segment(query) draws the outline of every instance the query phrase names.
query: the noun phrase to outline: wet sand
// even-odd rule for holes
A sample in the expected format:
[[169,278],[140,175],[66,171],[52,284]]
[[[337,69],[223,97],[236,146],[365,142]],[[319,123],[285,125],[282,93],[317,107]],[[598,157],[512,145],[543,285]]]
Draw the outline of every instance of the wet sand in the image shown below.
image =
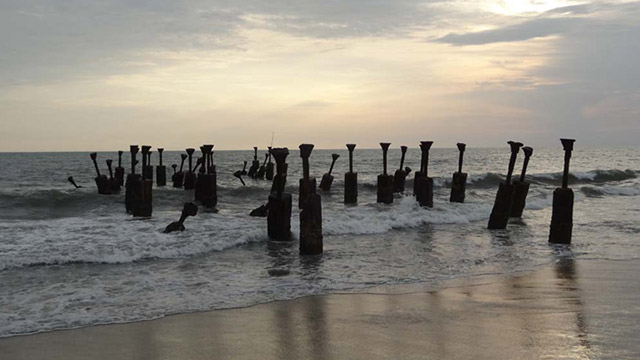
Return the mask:
[[151,321],[101,326],[0,339],[0,359],[15,359],[369,359],[610,359],[640,358],[640,261],[616,261],[563,259],[552,265],[517,275],[483,277],[452,282],[443,290],[429,291],[417,286],[394,287],[365,294],[334,294],[263,304],[245,308],[177,315]]

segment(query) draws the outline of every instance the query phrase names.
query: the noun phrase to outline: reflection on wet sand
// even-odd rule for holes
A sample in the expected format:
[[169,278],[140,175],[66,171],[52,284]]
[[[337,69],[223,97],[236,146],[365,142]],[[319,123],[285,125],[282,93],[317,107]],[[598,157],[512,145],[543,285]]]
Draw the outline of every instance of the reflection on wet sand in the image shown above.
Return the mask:
[[[0,339],[0,351],[5,359],[32,358],[63,359],[110,359],[119,358],[154,359],[380,359],[547,359],[639,358],[640,350],[634,335],[638,333],[639,281],[640,261],[575,261],[569,257],[558,257],[557,262],[536,271],[512,276],[496,276],[465,280],[453,287],[431,291],[415,286],[391,288],[396,293],[340,294],[307,297],[243,308],[173,316],[153,321],[119,325],[101,326],[29,336]],[[309,261],[309,269],[322,268],[321,258]],[[274,266],[284,267],[287,259],[274,255]]]

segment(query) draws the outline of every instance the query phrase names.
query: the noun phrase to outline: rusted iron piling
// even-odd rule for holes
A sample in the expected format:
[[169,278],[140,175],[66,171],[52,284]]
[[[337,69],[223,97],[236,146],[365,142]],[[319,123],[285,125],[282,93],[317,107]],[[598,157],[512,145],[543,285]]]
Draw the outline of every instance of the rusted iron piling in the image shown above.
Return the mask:
[[353,152],[357,144],[345,144],[349,152],[349,172],[345,173],[344,180],[344,187],[345,185],[344,194],[344,204],[356,204],[358,196],[357,183],[357,173],[353,171]]
[[462,143],[458,143],[457,145],[459,152],[458,171],[453,174],[452,180],[452,184],[450,198],[450,202],[464,203],[465,197],[467,174],[462,172],[462,169],[464,152],[466,148],[466,144]]
[[553,196],[553,203],[552,216],[550,228],[549,242],[557,244],[570,244],[572,239],[572,227],[573,213],[574,195],[572,189],[568,188],[569,172],[569,164],[575,140],[562,138],[561,141],[565,153],[564,160],[564,165],[562,187],[555,190]]
[[380,203],[390,204],[393,203],[393,175],[389,175],[387,172],[387,154],[390,143],[379,143],[383,151],[383,173],[377,176],[377,202]]
[[299,147],[303,165],[303,177],[300,181],[300,189],[306,188],[307,193],[302,202],[300,208],[300,241],[299,252],[303,255],[315,255],[323,252],[322,218],[321,197],[316,192],[315,186],[316,186],[315,178],[310,178],[309,171],[309,158],[314,145],[310,144],[302,144]]
[[286,148],[272,148],[272,154],[276,161],[276,174],[273,183],[272,191],[268,199],[268,214],[267,218],[268,226],[268,235],[272,240],[281,241],[286,241],[291,239],[291,225],[292,195],[284,192],[286,183],[287,169],[286,158],[290,151]]
[[321,182],[319,186],[322,190],[326,191],[330,191],[334,178],[333,174],[332,176],[332,171],[334,167],[335,163],[340,156],[339,154],[332,154],[332,162],[329,171],[322,176]]
[[522,148],[525,157],[521,174],[520,179],[513,182],[515,188],[510,212],[510,217],[517,218],[522,217],[523,211],[525,207],[530,183],[525,180],[526,173],[529,161],[531,156],[532,156],[533,150],[531,147],[526,146]]
[[506,180],[500,183],[488,224],[488,229],[505,229],[508,223],[515,186],[512,184],[511,180],[518,152],[523,145],[522,143],[511,141],[508,142],[511,149],[511,153]]

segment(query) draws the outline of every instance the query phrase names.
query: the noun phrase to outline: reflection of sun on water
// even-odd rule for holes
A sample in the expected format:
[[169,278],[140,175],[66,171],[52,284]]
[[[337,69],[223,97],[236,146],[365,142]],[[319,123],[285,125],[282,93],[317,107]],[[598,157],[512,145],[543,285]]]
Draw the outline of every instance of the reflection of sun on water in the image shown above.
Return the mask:
[[560,7],[575,5],[582,3],[577,1],[557,0],[503,0],[492,3],[490,6],[491,11],[506,15],[514,15],[530,13],[537,14]]

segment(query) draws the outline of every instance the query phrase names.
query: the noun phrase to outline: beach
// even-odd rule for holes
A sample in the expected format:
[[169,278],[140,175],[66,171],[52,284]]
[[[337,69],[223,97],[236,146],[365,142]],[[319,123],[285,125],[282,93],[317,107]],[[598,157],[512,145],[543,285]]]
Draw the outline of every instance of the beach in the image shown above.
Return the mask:
[[640,330],[639,260],[613,261],[560,258],[553,264],[516,274],[454,279],[435,290],[429,285],[414,284],[372,288],[363,292],[310,296],[240,308],[176,315],[149,321],[88,327],[0,339],[0,351],[3,359],[304,359],[598,359],[631,359],[640,356],[636,333]]

